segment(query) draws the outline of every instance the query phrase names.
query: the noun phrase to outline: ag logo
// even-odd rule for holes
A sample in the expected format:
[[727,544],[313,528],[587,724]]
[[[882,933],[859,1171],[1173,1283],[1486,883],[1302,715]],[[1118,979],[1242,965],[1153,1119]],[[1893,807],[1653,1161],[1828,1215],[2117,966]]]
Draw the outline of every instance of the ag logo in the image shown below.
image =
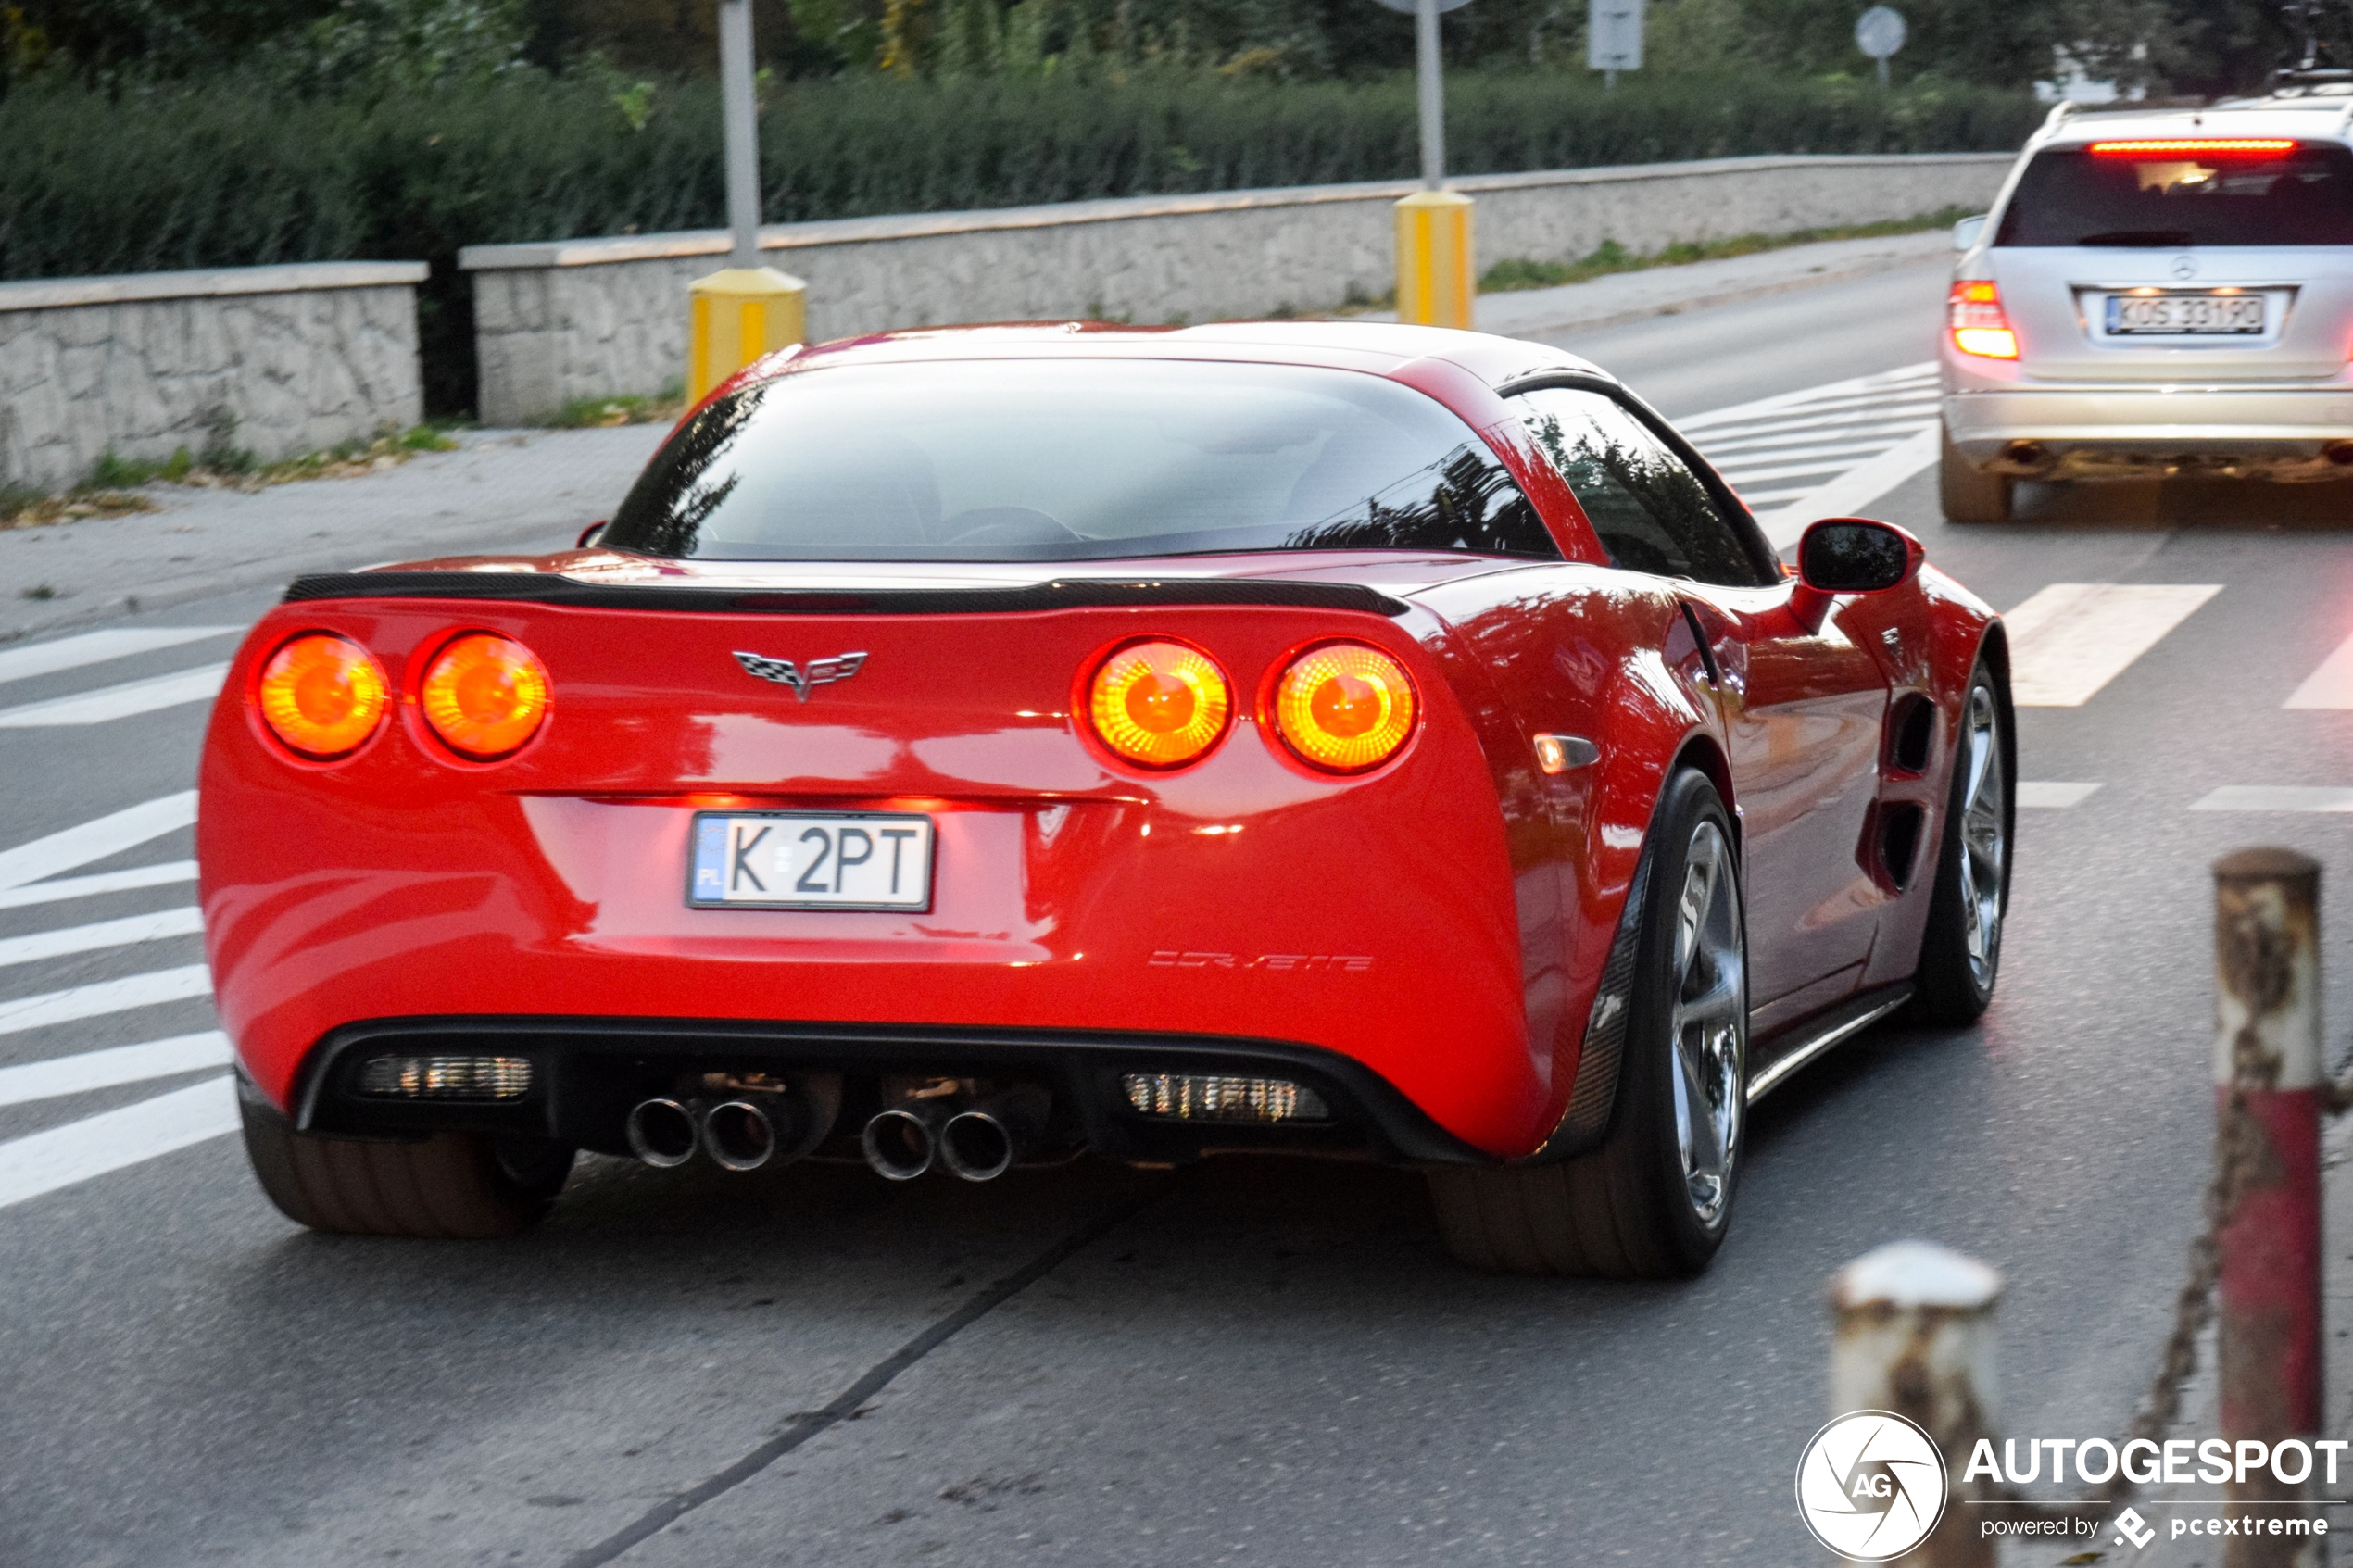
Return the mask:
[[1887,1411],[1860,1411],[1836,1418],[1816,1434],[1801,1457],[1794,1486],[1801,1515],[1814,1537],[1836,1555],[1857,1562],[1878,1562],[1898,1557],[1926,1539],[1943,1514],[1947,1496],[1947,1473],[1942,1455],[1925,1431],[1904,1417]]

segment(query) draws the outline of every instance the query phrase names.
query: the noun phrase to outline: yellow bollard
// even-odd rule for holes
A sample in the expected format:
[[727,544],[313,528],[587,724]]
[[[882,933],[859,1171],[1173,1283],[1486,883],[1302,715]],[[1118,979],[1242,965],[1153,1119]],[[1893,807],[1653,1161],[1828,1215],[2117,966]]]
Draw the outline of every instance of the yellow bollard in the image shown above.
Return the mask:
[[799,279],[764,266],[757,269],[726,269],[697,280],[690,284],[690,332],[688,352],[687,401],[694,404],[731,375],[766,354],[805,340],[805,284]]
[[1476,289],[1473,238],[1473,201],[1453,191],[1423,189],[1395,203],[1397,266],[1396,311],[1398,321],[1471,330]]

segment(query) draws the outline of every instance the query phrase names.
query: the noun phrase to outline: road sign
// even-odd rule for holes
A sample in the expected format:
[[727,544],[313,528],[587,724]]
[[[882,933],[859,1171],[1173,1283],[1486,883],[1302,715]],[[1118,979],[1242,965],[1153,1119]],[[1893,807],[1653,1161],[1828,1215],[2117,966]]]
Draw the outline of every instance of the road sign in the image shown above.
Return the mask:
[[1855,37],[1859,50],[1875,60],[1881,83],[1883,87],[1888,82],[1888,59],[1901,49],[1906,39],[1906,25],[1901,14],[1890,6],[1875,6],[1862,13],[1856,25]]
[[1606,72],[1609,84],[1613,86],[1617,70],[1640,69],[1642,63],[1643,20],[1643,0],[1591,0],[1588,36],[1588,68]]

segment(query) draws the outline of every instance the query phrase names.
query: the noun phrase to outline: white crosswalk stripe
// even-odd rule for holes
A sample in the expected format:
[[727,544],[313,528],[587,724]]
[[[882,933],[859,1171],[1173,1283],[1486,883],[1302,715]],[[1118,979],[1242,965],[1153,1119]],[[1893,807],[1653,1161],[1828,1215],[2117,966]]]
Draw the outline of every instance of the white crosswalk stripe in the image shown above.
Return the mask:
[[[91,983],[0,1000],[0,1031],[17,1060],[0,1068],[0,1107],[64,1099],[112,1088],[203,1073],[205,1081],[0,1142],[0,1209],[221,1135],[238,1125],[234,1093],[221,1069],[233,1060],[230,1041],[218,1028],[41,1057],[39,1031],[164,1005],[202,1001],[211,993],[208,968],[197,963],[120,974]],[[142,889],[182,885],[195,877],[196,866],[188,859],[62,877],[93,861],[104,861],[194,823],[195,792],[185,791],[139,804],[0,851],[0,909],[23,909]],[[185,905],[0,937],[0,973],[79,954],[97,954],[202,934],[200,909]]]
[[2020,808],[2042,809],[2069,809],[2081,804],[2104,786],[2100,783],[2022,781],[2016,785],[2016,804]]
[[239,1120],[234,1089],[226,1075],[0,1144],[0,1207],[6,1207],[200,1143],[235,1130]]
[[0,939],[0,967],[202,933],[201,912],[194,906],[187,906],[89,924]]
[[137,805],[0,852],[0,889],[13,889],[117,854],[170,832],[195,824],[197,795],[189,789]]
[[0,728],[42,728],[89,725],[210,699],[220,692],[229,666],[221,663],[107,687],[90,692],[0,709]]
[[215,1030],[96,1050],[0,1069],[0,1106],[15,1105],[229,1065],[233,1051],[225,1034]]
[[2341,644],[2290,696],[2282,706],[2291,709],[2353,709],[2353,637]]
[[1677,424],[1757,513],[1760,524],[1777,549],[1793,544],[1804,526],[1820,517],[1858,512],[1927,467],[1936,458],[1936,367],[1929,362],[1703,413]]
[[167,1002],[209,996],[211,984],[206,965],[198,963],[0,1001],[0,1034],[10,1034]]
[[2220,584],[2171,585],[2059,583],[2047,585],[2005,616],[2010,640],[2013,700],[2020,707],[2074,707],[2082,705],[2220,591]]
[[27,646],[0,650],[0,683],[11,682],[230,634],[243,630],[237,627],[196,626],[112,630],[88,633]]

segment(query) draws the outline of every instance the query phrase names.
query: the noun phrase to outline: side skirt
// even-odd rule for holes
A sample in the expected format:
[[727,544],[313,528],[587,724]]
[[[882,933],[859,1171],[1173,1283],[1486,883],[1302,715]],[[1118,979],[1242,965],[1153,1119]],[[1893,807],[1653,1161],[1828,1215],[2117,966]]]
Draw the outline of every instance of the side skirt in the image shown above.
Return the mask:
[[1913,988],[1906,981],[1863,993],[1779,1035],[1768,1043],[1762,1068],[1752,1070],[1745,1100],[1752,1107],[1807,1065],[1897,1010],[1910,999]]

